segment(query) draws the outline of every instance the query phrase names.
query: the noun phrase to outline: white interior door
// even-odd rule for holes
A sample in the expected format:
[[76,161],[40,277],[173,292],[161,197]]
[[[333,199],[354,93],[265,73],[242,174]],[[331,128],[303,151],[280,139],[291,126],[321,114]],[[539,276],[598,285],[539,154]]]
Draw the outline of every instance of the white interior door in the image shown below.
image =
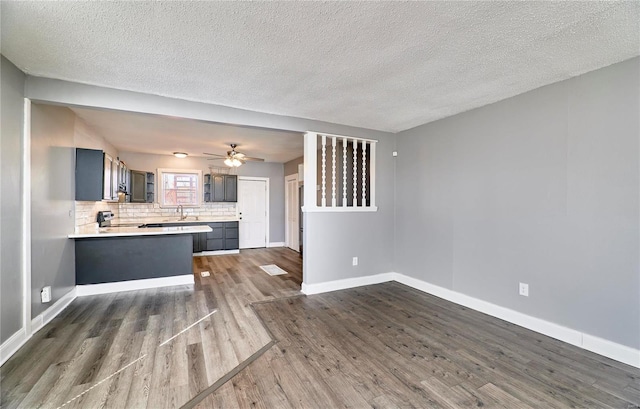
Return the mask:
[[299,212],[298,183],[298,178],[296,174],[285,177],[286,184],[285,197],[285,211],[286,215],[285,220],[285,245],[290,248],[296,251],[299,251]]
[[240,249],[266,247],[267,243],[268,212],[267,203],[267,184],[266,180],[251,179],[238,178],[238,209],[240,218],[239,225],[239,245]]

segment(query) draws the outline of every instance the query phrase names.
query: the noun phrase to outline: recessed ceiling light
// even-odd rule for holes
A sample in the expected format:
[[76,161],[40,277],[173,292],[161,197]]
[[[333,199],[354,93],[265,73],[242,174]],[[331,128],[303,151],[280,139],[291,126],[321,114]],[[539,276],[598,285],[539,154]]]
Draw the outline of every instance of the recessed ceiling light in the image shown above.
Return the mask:
[[173,155],[178,158],[185,158],[189,155],[187,153],[181,152],[173,152]]

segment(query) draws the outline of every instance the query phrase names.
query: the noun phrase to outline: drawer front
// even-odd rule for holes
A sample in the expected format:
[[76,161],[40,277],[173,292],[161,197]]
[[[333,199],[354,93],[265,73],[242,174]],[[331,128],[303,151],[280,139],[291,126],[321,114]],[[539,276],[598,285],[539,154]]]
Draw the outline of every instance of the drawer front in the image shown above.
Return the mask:
[[224,222],[224,227],[227,228],[238,228],[238,222],[236,221],[234,222]]
[[224,248],[224,240],[222,239],[207,239],[206,242],[206,251],[210,251],[223,250]]
[[224,237],[223,234],[224,230],[220,223],[215,223],[217,224],[210,224],[208,225],[212,228],[212,232],[208,232],[206,233],[207,237],[207,239],[221,239]]
[[238,233],[238,228],[226,228],[225,231],[225,239],[237,239],[239,238]]
[[225,242],[225,250],[232,250],[239,249],[239,244],[238,239],[226,239]]

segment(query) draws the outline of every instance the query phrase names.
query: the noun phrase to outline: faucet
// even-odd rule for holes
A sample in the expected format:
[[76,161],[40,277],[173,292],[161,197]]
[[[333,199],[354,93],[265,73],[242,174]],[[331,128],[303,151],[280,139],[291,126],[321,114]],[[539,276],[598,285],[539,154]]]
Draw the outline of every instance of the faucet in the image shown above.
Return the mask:
[[185,220],[186,218],[186,216],[184,216],[183,207],[183,205],[178,205],[176,211],[176,212],[180,212],[180,219],[178,220]]

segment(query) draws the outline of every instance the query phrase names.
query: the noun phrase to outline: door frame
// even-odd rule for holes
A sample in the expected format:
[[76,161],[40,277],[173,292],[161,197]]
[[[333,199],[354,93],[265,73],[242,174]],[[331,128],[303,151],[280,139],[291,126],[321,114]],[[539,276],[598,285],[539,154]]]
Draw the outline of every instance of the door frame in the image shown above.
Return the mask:
[[[267,177],[241,176],[238,176],[238,191],[239,193],[241,181],[262,181],[266,182],[265,208],[266,209],[265,236],[265,248],[271,247],[270,242],[270,222],[269,224],[270,216],[270,207],[269,209],[270,193],[269,178]],[[238,218],[240,217],[239,212],[239,204],[236,207],[236,214]]]
[[288,183],[295,180],[296,186],[295,192],[296,198],[295,202],[298,203],[298,207],[294,210],[299,213],[299,199],[298,190],[299,192],[298,174],[293,174],[291,175],[285,176],[285,247],[292,248],[291,244],[298,243],[298,249],[293,251],[299,251],[299,237],[300,221],[298,216],[297,219],[298,219],[296,231],[298,233],[294,242],[289,235],[290,228],[289,223],[289,194]]
[[23,123],[22,146],[23,150],[22,163],[22,215],[21,213],[23,227],[21,249],[21,262],[23,293],[23,327],[27,341],[32,335],[33,331],[32,327],[31,306],[32,295],[31,282],[32,275],[31,264],[32,243],[31,236],[31,128],[31,99],[24,97],[24,110]]

